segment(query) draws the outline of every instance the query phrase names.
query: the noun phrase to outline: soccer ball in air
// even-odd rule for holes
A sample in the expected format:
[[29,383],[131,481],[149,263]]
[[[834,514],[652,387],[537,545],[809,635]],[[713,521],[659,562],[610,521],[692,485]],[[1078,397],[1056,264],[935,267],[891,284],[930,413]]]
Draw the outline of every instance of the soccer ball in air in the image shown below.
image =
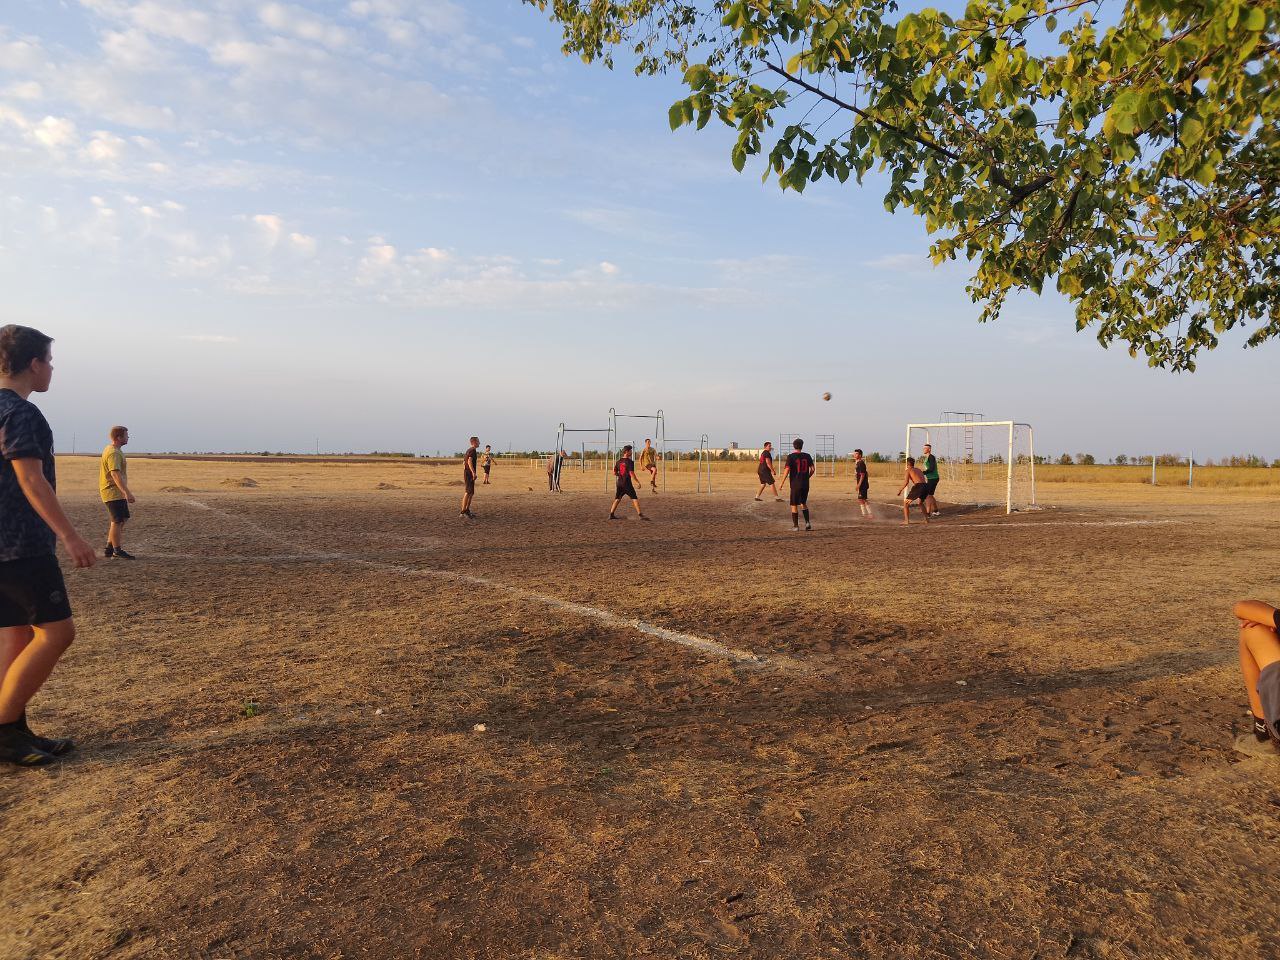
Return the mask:
[[829,392],[824,392],[822,395],[822,399],[825,401],[830,401],[832,398],[832,394]]

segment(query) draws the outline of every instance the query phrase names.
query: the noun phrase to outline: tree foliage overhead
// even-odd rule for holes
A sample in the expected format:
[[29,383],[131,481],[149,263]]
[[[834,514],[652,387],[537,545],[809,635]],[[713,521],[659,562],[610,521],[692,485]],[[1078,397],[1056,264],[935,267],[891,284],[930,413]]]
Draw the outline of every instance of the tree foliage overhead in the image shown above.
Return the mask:
[[737,130],[731,161],[740,171],[753,154],[767,155],[766,177],[797,191],[825,177],[844,181],[881,170],[889,177],[886,208],[908,207],[937,235],[931,251],[935,263],[964,256],[975,265],[968,289],[986,321],[995,319],[1011,290],[1041,291],[1048,280],[1075,304],[1077,329],[1093,328],[1103,346],[1119,340],[1154,366],[1193,370],[1199,350],[1214,348],[1225,330],[1244,330],[1250,347],[1280,335],[1280,122],[1280,5],[1273,0],[1103,0],[971,0],[961,17],[932,8],[903,12],[890,0],[524,0],[549,13],[563,27],[565,52],[612,67],[615,49],[636,60],[638,74],[680,71],[690,92],[669,111],[672,128],[717,120]]

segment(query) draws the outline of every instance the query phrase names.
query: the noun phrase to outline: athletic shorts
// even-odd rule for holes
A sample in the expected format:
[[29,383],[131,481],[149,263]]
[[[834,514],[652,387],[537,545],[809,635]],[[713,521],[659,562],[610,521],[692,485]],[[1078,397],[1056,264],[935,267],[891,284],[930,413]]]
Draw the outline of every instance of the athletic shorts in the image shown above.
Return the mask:
[[1270,664],[1261,671],[1257,683],[1257,691],[1263,707],[1263,717],[1273,738],[1280,741],[1280,661]]
[[639,499],[632,481],[629,477],[617,480],[615,495],[616,499],[620,499],[627,496],[633,500]]
[[468,473],[464,475],[464,482],[465,492],[469,494],[474,494],[476,481],[475,475]]
[[128,520],[131,516],[127,500],[123,499],[106,501],[105,505],[113,522],[122,523]]
[[775,481],[774,475],[768,467],[761,466],[758,471],[759,483],[766,485],[772,485]]
[[859,500],[866,500],[868,497],[869,487],[869,483],[863,482],[857,488],[857,496]]
[[0,562],[0,628],[17,626],[46,624],[68,619],[72,614],[62,573],[54,555]]
[[491,465],[484,465],[482,468],[486,478],[489,474],[491,469]]
[[794,479],[790,482],[790,505],[797,506],[807,505],[807,500],[809,493],[809,484],[807,480],[801,483],[796,483]]
[[928,483],[916,483],[906,492],[903,499],[905,504],[917,501],[922,501],[927,495]]
[[934,496],[939,482],[940,478],[936,478],[926,481],[926,494],[929,496]]

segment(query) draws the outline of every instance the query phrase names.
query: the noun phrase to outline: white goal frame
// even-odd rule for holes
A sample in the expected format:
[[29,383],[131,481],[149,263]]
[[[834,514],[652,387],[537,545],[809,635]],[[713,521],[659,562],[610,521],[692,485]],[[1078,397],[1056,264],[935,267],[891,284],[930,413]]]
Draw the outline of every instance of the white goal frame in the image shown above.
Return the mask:
[[925,435],[923,443],[931,443],[931,430],[949,430],[979,427],[1006,427],[1008,434],[1007,451],[1004,461],[1006,472],[1005,497],[1006,515],[1013,513],[1014,443],[1015,432],[1019,428],[1023,428],[1027,431],[1029,447],[1028,452],[1030,471],[1029,498],[1029,508],[1036,508],[1035,489],[1035,472],[1034,431],[1030,424],[1009,420],[980,420],[976,421],[956,421],[937,423],[913,423],[907,425],[906,442],[904,449],[904,456],[910,456],[913,431],[923,430]]

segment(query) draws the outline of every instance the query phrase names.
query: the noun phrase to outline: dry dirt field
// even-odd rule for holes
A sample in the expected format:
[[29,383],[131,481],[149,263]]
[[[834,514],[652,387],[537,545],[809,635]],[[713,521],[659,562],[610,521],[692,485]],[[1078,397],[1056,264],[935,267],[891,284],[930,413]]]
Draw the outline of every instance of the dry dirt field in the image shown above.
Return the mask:
[[[814,533],[790,533],[783,504],[753,503],[750,475],[718,476],[714,496],[692,494],[690,473],[672,474],[670,492],[645,502],[654,522],[607,523],[603,475],[572,476],[559,497],[524,463],[501,463],[476,500],[477,521],[459,520],[457,466],[130,461],[138,501],[128,544],[141,558],[68,573],[80,638],[31,710],[37,728],[78,737],[80,752],[47,771],[0,770],[2,958],[66,958],[720,958],[1250,958],[1280,956],[1280,761],[1233,753],[1246,713],[1228,604],[1244,595],[1276,599],[1277,494],[1094,483],[1042,485],[1046,510],[1022,514],[951,510],[937,523],[900,528],[889,502],[896,483],[877,473],[871,491],[881,518],[860,522],[845,478],[814,482]],[[90,457],[60,462],[60,490],[78,525],[97,542],[105,525]]]

